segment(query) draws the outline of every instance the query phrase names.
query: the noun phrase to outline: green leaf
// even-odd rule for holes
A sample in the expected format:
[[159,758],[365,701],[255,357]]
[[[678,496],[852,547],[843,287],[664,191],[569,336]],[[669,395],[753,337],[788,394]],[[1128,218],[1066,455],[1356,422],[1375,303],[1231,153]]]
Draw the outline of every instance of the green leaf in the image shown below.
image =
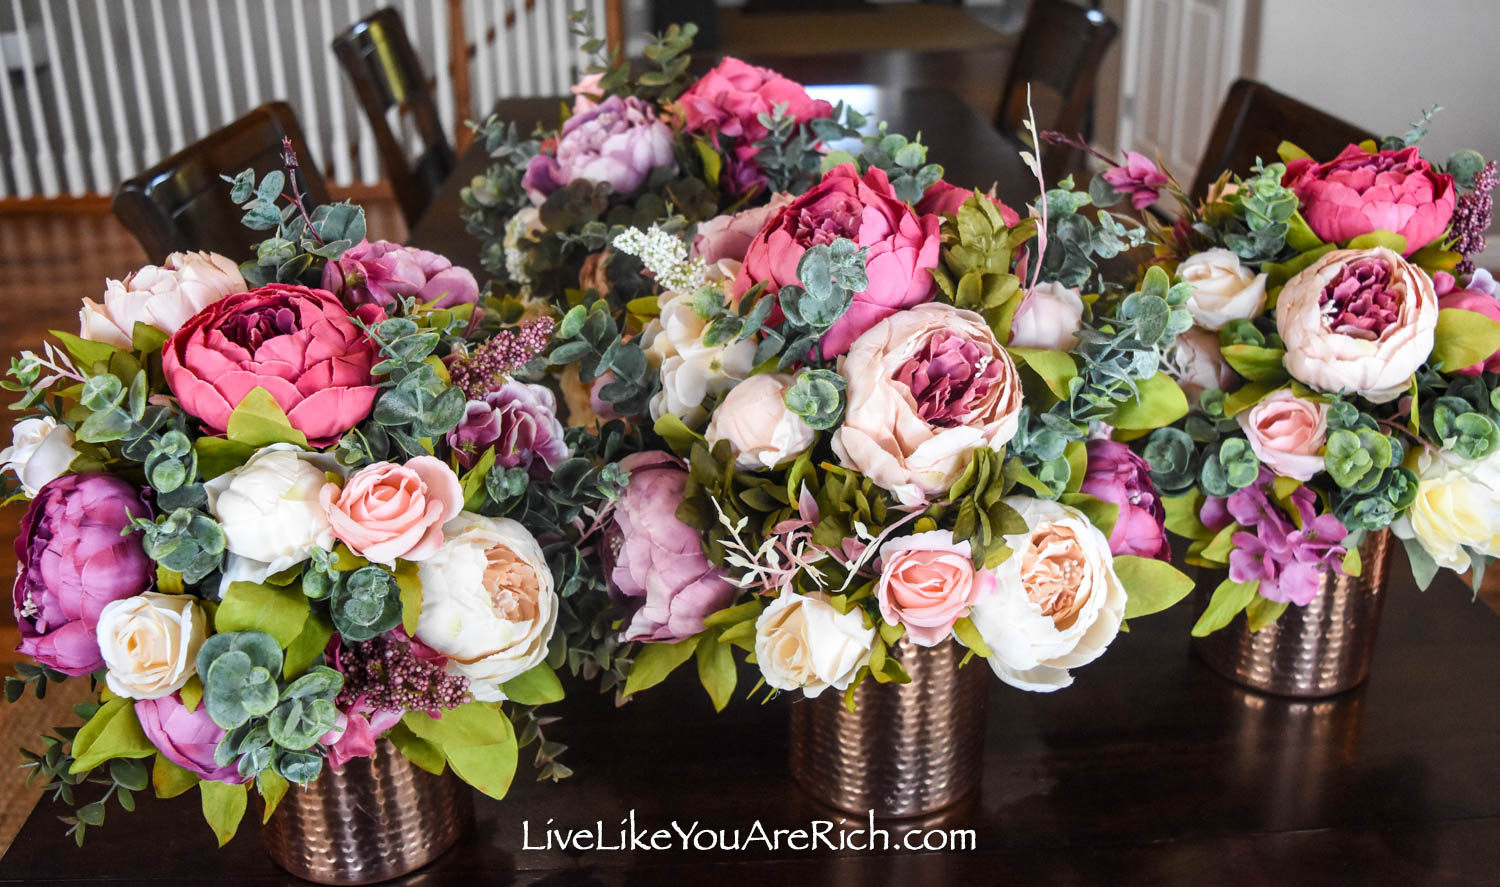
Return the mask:
[[718,186],[723,164],[723,158],[706,139],[698,138],[693,141],[703,165],[705,180],[711,188],[717,188]]
[[257,789],[264,801],[264,809],[262,819],[263,824],[268,822],[289,789],[289,782],[273,769],[262,770],[256,777],[255,784]]
[[1159,370],[1155,375],[1137,384],[1137,397],[1120,405],[1109,424],[1117,428],[1128,430],[1148,430],[1169,425],[1187,414],[1188,404],[1186,397],[1176,382],[1163,372]]
[[657,685],[693,654],[702,635],[696,635],[675,643],[644,643],[631,665],[623,692],[624,697]]
[[243,817],[247,804],[247,789],[245,785],[233,785],[205,779],[199,783],[203,815],[216,836],[220,847],[228,843],[234,836]]
[[1249,381],[1256,382],[1280,382],[1288,378],[1283,362],[1286,350],[1278,348],[1270,348],[1244,344],[1221,347],[1221,353],[1234,370]]
[[751,600],[744,603],[713,612],[703,619],[704,628],[726,628],[750,620],[756,620],[762,611],[762,605],[759,600]]
[[1225,416],[1231,418],[1248,409],[1275,391],[1285,387],[1285,383],[1259,382],[1251,382],[1231,393],[1225,398],[1224,405]]
[[994,655],[969,617],[964,615],[954,623],[953,631],[959,642],[979,656],[987,659]]
[[1377,230],[1355,237],[1349,241],[1346,248],[1361,250],[1384,247],[1400,254],[1405,254],[1407,247],[1406,238],[1399,234],[1384,230]]
[[1168,563],[1157,559],[1120,554],[1114,558],[1114,568],[1127,592],[1125,619],[1132,619],[1162,611],[1181,601],[1193,590],[1194,580]]
[[415,636],[423,603],[423,592],[418,573],[418,564],[408,561],[400,561],[394,573],[399,592],[402,612],[401,624],[408,635]]
[[689,429],[677,415],[666,413],[654,425],[654,432],[665,441],[674,454],[684,458],[690,456],[694,444],[707,445],[703,436]]
[[1287,245],[1297,252],[1306,252],[1324,245],[1323,241],[1315,234],[1299,211],[1296,211],[1288,220],[1288,230],[1286,238]]
[[156,796],[163,799],[176,797],[197,786],[199,777],[159,753],[155,757],[152,773],[152,783]]
[[1344,557],[1341,563],[1341,570],[1346,576],[1357,577],[1361,576],[1363,566],[1361,557],[1357,548],[1348,548]]
[[1286,140],[1282,140],[1278,145],[1276,149],[1278,157],[1285,163],[1299,159],[1311,159],[1310,155],[1305,151],[1295,144]]
[[1287,608],[1287,602],[1273,602],[1257,594],[1246,608],[1247,624],[1249,631],[1254,633],[1276,622]]
[[283,668],[283,676],[287,681],[295,680],[308,670],[324,652],[333,633],[332,623],[320,612],[311,610],[299,634],[287,648]]
[[1179,536],[1192,540],[1211,539],[1215,534],[1204,525],[1199,517],[1204,499],[1201,489],[1193,488],[1183,495],[1162,497],[1162,501],[1166,514],[1165,526],[1167,530]]
[[201,702],[204,690],[200,675],[194,674],[180,690],[179,695],[184,705],[190,712],[195,711]]
[[1229,553],[1233,550],[1232,536],[1244,529],[1239,523],[1231,523],[1220,530],[1211,538],[1203,549],[1201,554],[1204,559],[1227,565]]
[[1007,351],[1013,359],[1031,368],[1043,381],[1055,397],[1065,400],[1069,397],[1069,382],[1078,375],[1077,367],[1070,355],[1064,352],[1044,349],[1007,347]]
[[437,720],[422,712],[408,712],[401,721],[414,735],[440,749],[456,775],[488,796],[500,799],[506,794],[514,774],[517,756],[516,740],[511,722],[497,709],[483,702],[472,702],[444,712]]
[[155,353],[160,351],[168,338],[168,334],[156,328],[138,321],[134,325],[132,331],[132,349],[138,352],[149,353]]
[[192,443],[197,454],[199,467],[205,480],[210,480],[241,466],[255,453],[257,448],[251,445],[223,438],[209,437],[205,436],[199,438]]
[[1500,349],[1500,323],[1476,312],[1447,308],[1439,311],[1432,361],[1438,369],[1450,373],[1483,361]]
[[556,674],[546,662],[541,662],[530,670],[502,684],[500,688],[508,699],[522,705],[539,705],[557,702],[564,698],[564,690]]
[[1226,578],[1220,584],[1213,593],[1208,606],[1193,627],[1191,633],[1195,637],[1204,637],[1226,626],[1257,597],[1259,580],[1248,582],[1235,582]]
[[248,582],[235,582],[229,586],[216,612],[215,628],[218,633],[237,631],[261,631],[272,636],[283,649],[290,647],[299,637],[307,621],[310,610],[309,601],[297,587],[285,588]]
[[83,339],[75,335],[57,330],[49,330],[50,334],[59,340],[67,351],[80,366],[80,368],[92,375],[97,364],[108,364],[109,360],[119,353],[119,349],[108,344]]
[[144,733],[135,714],[132,700],[117,697],[104,703],[74,737],[72,748],[74,760],[69,772],[75,774],[87,772],[105,761],[117,758],[144,758],[156,754],[157,750]]
[[227,425],[227,439],[258,448],[281,442],[291,443],[306,448],[309,442],[303,432],[292,427],[285,414],[269,392],[258,386],[246,394],[230,415]]
[[716,711],[722,711],[732,697],[737,681],[737,671],[730,645],[717,643],[711,637],[697,645],[696,657],[698,674],[701,682],[711,699]]
[[446,762],[441,749],[432,743],[418,737],[403,723],[397,722],[385,735],[407,759],[420,768],[438,776],[446,769]]

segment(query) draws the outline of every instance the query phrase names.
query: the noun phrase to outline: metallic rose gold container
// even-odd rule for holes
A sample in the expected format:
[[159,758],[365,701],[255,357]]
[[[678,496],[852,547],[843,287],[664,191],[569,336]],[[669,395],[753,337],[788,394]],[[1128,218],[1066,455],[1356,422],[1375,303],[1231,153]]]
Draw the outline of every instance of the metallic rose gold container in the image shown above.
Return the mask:
[[470,790],[449,771],[440,776],[428,773],[405,759],[389,741],[380,741],[373,756],[349,761],[339,773],[327,770],[305,789],[293,784],[262,831],[263,844],[273,861],[291,874],[321,884],[353,885],[374,883],[399,877],[432,861],[455,843],[474,819]]
[[[1276,623],[1252,634],[1242,613],[1228,626],[1204,638],[1193,638],[1194,649],[1211,668],[1241,685],[1272,694],[1297,697],[1322,697],[1341,693],[1361,683],[1368,675],[1381,613],[1389,558],[1394,547],[1389,531],[1368,534],[1358,549],[1362,564],[1362,576],[1325,575],[1318,595],[1305,607],[1289,606]],[[1195,607],[1201,615],[1223,574],[1202,570],[1195,592]]]
[[903,638],[889,653],[900,661],[912,679],[908,684],[882,684],[867,678],[855,692],[856,709],[851,713],[844,704],[843,693],[830,689],[812,699],[802,698],[792,703],[790,723],[790,769],[796,781],[820,803],[857,815],[873,810],[877,817],[892,818],[922,816],[957,803],[977,790],[981,779],[989,669],[977,658],[961,669],[959,665],[968,650],[951,639],[932,649],[920,647]]

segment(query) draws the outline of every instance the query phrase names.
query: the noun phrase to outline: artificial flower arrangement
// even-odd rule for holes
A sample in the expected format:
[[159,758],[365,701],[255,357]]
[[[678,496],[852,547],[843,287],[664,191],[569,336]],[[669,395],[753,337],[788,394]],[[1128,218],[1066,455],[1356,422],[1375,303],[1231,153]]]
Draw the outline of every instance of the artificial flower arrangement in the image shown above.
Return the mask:
[[[590,621],[568,600],[588,551],[579,542],[597,506],[614,488],[596,436],[564,432],[550,389],[516,380],[551,338],[550,317],[510,325],[483,303],[473,276],[434,253],[366,239],[363,211],[346,203],[309,209],[285,173],[245,171],[231,182],[247,226],[270,233],[241,267],[214,253],[178,253],[108,284],[102,304],[85,299],[79,332],[12,361],[7,389],[20,393],[13,445],[0,456],[30,503],[15,546],[20,570],[12,597],[27,662],[5,684],[10,701],[68,676],[90,676],[99,698],[77,708],[84,725],[60,729],[26,759],[57,797],[77,808],[67,821],[78,839],[103,820],[110,797],[128,811],[141,790],[168,798],[198,788],[205,817],[223,843],[237,830],[253,782],[268,818],[289,787],[372,751],[383,736],[422,769],[452,772],[489,796],[505,795],[522,745],[540,738],[539,706],[563,695],[555,669],[570,659],[569,632],[587,639]],[[541,778],[567,776],[558,744],[541,741]]]
[[1425,589],[1439,567],[1470,572],[1477,590],[1488,560],[1500,554],[1500,394],[1500,285],[1472,263],[1490,223],[1496,165],[1467,150],[1438,165],[1419,152],[1425,120],[1405,136],[1350,146],[1323,163],[1285,142],[1279,160],[1236,176],[1226,172],[1198,204],[1147,158],[1129,154],[1096,181],[1095,197],[1106,202],[1129,196],[1137,209],[1151,205],[1165,189],[1184,210],[1174,225],[1153,224],[1157,246],[1152,273],[1170,272],[1193,290],[1185,306],[1194,320],[1169,353],[1166,366],[1193,400],[1191,413],[1139,442],[1167,511],[1167,528],[1190,541],[1188,562],[1228,572],[1192,631],[1198,637],[1220,629],[1244,611],[1251,631],[1273,623],[1289,605],[1307,606],[1328,574],[1358,575],[1360,540],[1389,527],[1402,540],[1417,582]]

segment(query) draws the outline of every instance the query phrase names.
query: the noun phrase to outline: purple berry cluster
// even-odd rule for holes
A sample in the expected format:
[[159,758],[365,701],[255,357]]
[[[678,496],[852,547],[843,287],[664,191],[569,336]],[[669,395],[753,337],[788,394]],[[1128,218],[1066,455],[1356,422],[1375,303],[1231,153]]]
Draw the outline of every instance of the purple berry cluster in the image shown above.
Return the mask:
[[448,367],[452,384],[464,391],[470,400],[482,400],[486,394],[498,387],[505,377],[521,369],[546,348],[557,323],[551,316],[542,316],[527,322],[518,330],[504,330],[478,347],[472,357],[455,359]]
[[445,674],[440,663],[419,657],[409,639],[394,631],[363,642],[342,642],[335,663],[346,679],[336,702],[340,710],[347,710],[361,703],[377,711],[401,712],[412,711],[438,711],[454,708],[471,700],[466,676]]
[[1473,189],[1458,196],[1452,220],[1451,234],[1453,241],[1453,249],[1465,258],[1454,270],[1461,275],[1470,273],[1476,268],[1470,257],[1483,251],[1486,246],[1485,232],[1490,226],[1492,219],[1492,191],[1497,181],[1497,166],[1495,161],[1489,161],[1475,177]]

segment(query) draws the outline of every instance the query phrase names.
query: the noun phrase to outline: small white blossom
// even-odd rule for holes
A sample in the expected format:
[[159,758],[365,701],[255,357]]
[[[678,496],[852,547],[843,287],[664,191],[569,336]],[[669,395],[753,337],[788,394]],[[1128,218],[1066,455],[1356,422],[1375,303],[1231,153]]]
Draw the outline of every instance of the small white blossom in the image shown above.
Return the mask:
[[612,244],[616,250],[639,258],[666,291],[691,294],[708,283],[708,267],[701,258],[691,257],[688,245],[676,236],[654,225],[647,231],[631,227],[618,235]]

